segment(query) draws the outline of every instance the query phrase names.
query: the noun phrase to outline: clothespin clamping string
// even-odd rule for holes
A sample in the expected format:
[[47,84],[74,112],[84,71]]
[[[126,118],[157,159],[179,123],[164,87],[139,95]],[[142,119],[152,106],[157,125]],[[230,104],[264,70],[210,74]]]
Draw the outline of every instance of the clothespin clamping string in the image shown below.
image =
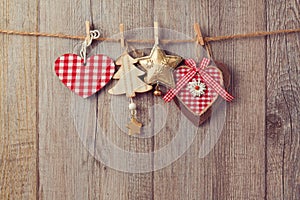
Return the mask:
[[194,24],[194,29],[196,33],[197,39],[197,43],[203,46],[203,48],[204,46],[206,50],[209,57],[210,59],[212,56],[212,54],[210,46],[207,42],[205,42],[204,38],[201,31],[200,27],[201,26],[197,23]]
[[87,51],[86,53],[87,47],[89,47],[90,46],[94,38],[95,39],[96,39],[100,37],[100,32],[97,30],[92,30],[91,32],[90,27],[90,22],[88,21],[85,22],[86,32],[86,37],[83,43],[82,44],[81,50],[80,51],[80,55],[82,59],[83,57],[84,63],[85,65],[86,63]]
[[121,47],[124,48],[125,47],[124,32],[124,24],[120,24],[119,26],[120,34],[120,39]]

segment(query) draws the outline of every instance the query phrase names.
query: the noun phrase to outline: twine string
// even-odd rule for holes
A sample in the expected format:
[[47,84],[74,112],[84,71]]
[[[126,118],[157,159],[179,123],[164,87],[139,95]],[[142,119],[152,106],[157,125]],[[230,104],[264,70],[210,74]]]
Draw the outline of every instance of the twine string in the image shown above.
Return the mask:
[[81,48],[80,53],[81,58],[85,59],[84,60],[84,64],[86,64],[86,59],[87,53],[86,55],[87,49],[87,47],[89,47],[94,39],[96,39],[100,37],[100,32],[98,30],[94,30],[89,32],[88,36],[86,36]]
[[[296,28],[298,29],[287,29],[271,31],[262,31],[249,33],[219,36],[211,37],[205,37],[203,38],[206,43],[213,42],[236,39],[249,38],[250,38],[267,36],[279,34],[284,34],[295,33],[300,32],[300,28]],[[33,36],[40,37],[44,37],[61,38],[68,39],[85,40],[87,36],[81,36],[62,34],[45,33],[39,32],[30,32],[22,31],[10,30],[6,30],[0,29],[0,33],[5,34],[12,35]],[[160,40],[160,43],[166,44],[171,43],[177,43],[196,42],[196,37],[195,39],[179,40],[170,40],[164,39]],[[153,43],[156,42],[152,39],[147,40],[143,40],[131,39],[132,40],[127,40],[128,43]],[[99,37],[94,40],[113,42],[120,42],[120,39],[107,38],[103,37]]]

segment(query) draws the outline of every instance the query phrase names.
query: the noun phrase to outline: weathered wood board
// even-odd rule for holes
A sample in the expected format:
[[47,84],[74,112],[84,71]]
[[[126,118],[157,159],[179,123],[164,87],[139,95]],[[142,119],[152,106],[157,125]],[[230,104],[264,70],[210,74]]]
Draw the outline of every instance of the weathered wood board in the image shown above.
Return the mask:
[[[38,102],[37,84],[38,80],[38,67],[37,63],[38,57],[38,40],[34,37],[20,37],[16,36],[0,35],[0,89],[1,93],[0,98],[0,173],[0,199],[35,199],[37,195],[38,175],[37,168],[38,158],[37,160],[38,146],[38,134],[37,130],[38,122],[37,106]],[[37,31],[38,27],[38,2],[32,1],[21,2],[16,0],[5,0],[0,2],[0,25],[1,29],[20,29],[24,31]]]
[[[53,71],[53,63],[57,57],[65,53],[76,52],[80,46],[80,41],[76,40],[41,37],[17,36],[0,34],[0,160],[0,199],[248,199],[300,199],[300,174],[299,97],[300,34],[279,35],[265,37],[233,40],[211,43],[214,58],[230,67],[231,73],[231,92],[236,98],[233,103],[227,105],[225,125],[219,140],[207,156],[199,159],[199,150],[210,129],[208,122],[197,130],[197,134],[190,148],[172,164],[162,169],[145,173],[124,173],[111,168],[96,160],[87,149],[79,136],[74,115],[73,108],[81,100],[58,81]],[[299,28],[300,9],[298,1],[235,0],[231,1],[217,0],[208,1],[200,0],[175,1],[103,0],[77,1],[65,0],[31,0],[25,1],[5,0],[0,2],[0,29],[83,35],[85,31],[85,21],[89,19],[95,28],[100,29],[105,38],[119,33],[119,23],[124,23],[126,31],[135,28],[153,26],[153,21],[158,21],[161,27],[177,31],[193,38],[195,34],[193,28],[194,21],[200,23],[204,35],[209,36],[229,35],[256,31]],[[102,126],[107,138],[124,150],[135,152],[152,152],[160,149],[171,142],[176,135],[180,116],[180,111],[173,101],[169,107],[169,113],[166,128],[160,133],[147,139],[129,138],[112,121],[110,104],[112,97],[106,94],[111,85],[87,100],[91,115],[96,116],[86,126],[93,131]],[[152,105],[160,101],[151,95],[144,94],[139,96],[134,100],[140,103],[139,117],[149,123],[161,118],[152,119],[148,112]],[[157,160],[154,155],[150,160],[155,168]],[[91,138],[83,138],[87,140],[97,141],[97,133]],[[138,164],[129,159],[129,163],[134,169]],[[93,46],[96,52],[100,43],[96,42]],[[170,151],[170,155],[178,151],[179,147]],[[123,103],[121,98],[115,103]]]

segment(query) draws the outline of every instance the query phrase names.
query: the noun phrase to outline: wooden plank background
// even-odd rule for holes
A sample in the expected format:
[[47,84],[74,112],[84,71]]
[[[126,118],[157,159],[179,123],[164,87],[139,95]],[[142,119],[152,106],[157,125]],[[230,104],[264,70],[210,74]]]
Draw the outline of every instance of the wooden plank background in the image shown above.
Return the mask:
[[[120,172],[105,166],[90,155],[80,140],[72,123],[73,117],[70,104],[76,97],[61,84],[53,72],[53,62],[61,54],[73,51],[78,42],[73,40],[52,38],[42,38],[6,35],[0,34],[0,153],[0,199],[239,199],[300,199],[300,123],[300,90],[299,86],[300,46],[300,34],[283,35],[216,42],[211,44],[215,58],[229,66],[232,73],[232,92],[237,99],[228,105],[226,123],[219,141],[209,155],[202,159],[198,158],[198,148],[203,136],[199,134],[189,150],[179,159],[168,167],[154,172],[134,174]],[[96,28],[100,28],[105,36],[116,34],[120,23],[124,23],[127,29],[152,26],[154,20],[158,21],[161,27],[171,29],[193,37],[193,22],[199,22],[205,35],[212,36],[227,35],[257,31],[296,28],[300,28],[300,4],[298,0],[254,0],[250,1],[242,0],[189,0],[185,1],[157,0],[148,1],[94,0],[87,1],[55,0],[50,1],[40,0],[1,0],[0,5],[0,29],[7,29],[80,35],[84,34],[84,20],[90,20]],[[122,146],[126,150],[150,152],[161,144],[167,144],[172,138],[172,132],[161,135],[145,140],[130,138],[125,139],[114,134],[116,129],[108,127],[108,134],[115,141],[124,139]],[[95,107],[102,110],[101,116],[110,111],[101,103],[106,101],[107,97],[92,97]],[[145,102],[153,101],[151,95],[144,95],[138,99]],[[205,132],[209,127],[205,125],[201,128]]]

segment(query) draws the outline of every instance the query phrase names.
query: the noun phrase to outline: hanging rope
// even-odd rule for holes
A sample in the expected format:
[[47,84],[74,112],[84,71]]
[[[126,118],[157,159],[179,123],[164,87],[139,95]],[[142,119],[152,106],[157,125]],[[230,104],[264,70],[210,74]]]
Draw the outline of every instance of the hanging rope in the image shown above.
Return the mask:
[[[265,31],[255,32],[243,34],[239,34],[223,36],[209,37],[205,37],[203,38],[205,42],[213,42],[236,39],[249,38],[268,36],[272,35],[283,34],[295,33],[300,32],[300,28],[296,29],[289,29],[270,31]],[[0,33],[4,34],[13,35],[31,36],[42,37],[46,37],[61,38],[68,39],[85,40],[87,36],[78,36],[63,34],[44,33],[38,32],[27,32],[23,31],[7,30],[0,29]],[[195,39],[191,39],[189,40],[160,40],[160,43],[177,43],[194,42],[197,40]],[[151,39],[147,40],[136,40],[130,39],[132,40],[127,40],[127,42],[138,43],[154,43],[155,41]],[[121,40],[119,39],[106,38],[102,37],[103,38],[98,38],[94,40],[105,41],[118,42]]]

